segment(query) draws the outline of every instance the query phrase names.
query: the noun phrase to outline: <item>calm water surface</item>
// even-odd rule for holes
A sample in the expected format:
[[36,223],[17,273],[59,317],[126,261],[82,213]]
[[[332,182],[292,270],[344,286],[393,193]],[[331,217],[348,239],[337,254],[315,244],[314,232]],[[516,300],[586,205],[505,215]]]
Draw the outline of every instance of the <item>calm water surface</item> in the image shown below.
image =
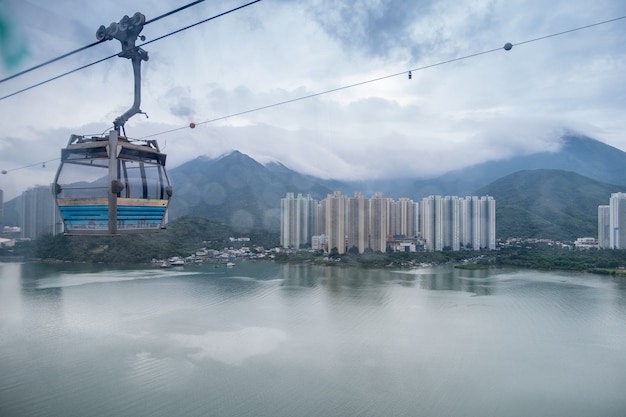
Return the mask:
[[234,268],[199,266],[179,270],[106,268],[91,266],[0,263],[0,416],[481,416],[626,416],[626,280],[591,275],[508,270],[464,271],[445,266],[403,272],[286,265],[263,262],[238,262]]

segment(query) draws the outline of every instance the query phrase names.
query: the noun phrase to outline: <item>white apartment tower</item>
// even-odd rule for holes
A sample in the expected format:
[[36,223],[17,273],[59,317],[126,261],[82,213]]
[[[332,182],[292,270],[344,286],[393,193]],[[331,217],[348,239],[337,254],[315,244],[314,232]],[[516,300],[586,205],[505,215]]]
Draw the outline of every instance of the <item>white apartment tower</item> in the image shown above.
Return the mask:
[[369,246],[372,250],[377,251],[385,252],[387,248],[387,242],[390,229],[390,215],[391,199],[384,198],[381,193],[375,193],[374,197],[369,200],[370,206],[369,239]]
[[370,216],[370,210],[369,199],[365,199],[362,193],[358,192],[353,196],[355,197],[349,199],[348,221],[347,240],[347,246],[348,250],[354,247],[357,247],[359,253],[363,253],[369,246],[369,242],[370,226],[369,222]]
[[21,198],[20,218],[21,222],[21,234],[22,238],[35,239],[48,234],[55,235],[61,231],[62,223],[53,196],[51,186],[35,186],[22,193]]
[[418,210],[419,204],[415,203],[410,198],[401,198],[397,201],[391,201],[391,209],[390,218],[391,222],[390,227],[391,227],[390,234],[397,236],[404,236],[410,238],[412,238],[418,235]]
[[466,198],[467,204],[466,208],[467,212],[466,216],[469,217],[469,222],[471,226],[469,230],[470,238],[465,240],[466,248],[468,243],[476,250],[483,249],[495,249],[495,201],[493,197],[487,196],[478,197],[474,196]]
[[609,247],[613,249],[626,249],[626,193],[620,192],[611,194],[609,205]]
[[486,249],[495,249],[495,200],[489,196],[478,197],[474,196],[463,198],[452,196],[430,196],[423,199],[420,206],[421,212],[421,228],[422,236],[425,242],[425,249],[431,251],[440,251],[444,249],[458,250],[462,247],[475,250]]
[[281,246],[285,248],[291,248],[298,249],[310,245],[312,236],[317,233],[318,211],[318,202],[309,195],[305,196],[298,194],[296,198],[293,193],[287,193],[285,198],[281,199]]
[[[286,248],[299,248],[313,244],[312,240],[313,236],[323,236],[326,250],[336,250],[339,255],[355,249],[360,253],[370,250],[386,252],[391,237],[398,236],[409,239],[420,237],[424,240],[425,249],[431,251],[470,249],[495,249],[495,200],[488,196],[481,197],[431,196],[423,199],[421,205],[407,198],[401,198],[397,201],[383,197],[382,193],[377,193],[371,198],[365,198],[362,193],[356,192],[353,197],[347,197],[337,190],[319,203],[310,197],[288,193],[281,201],[281,245]],[[317,242],[316,247],[321,245]]]
[[611,248],[610,243],[610,205],[599,205],[598,208],[598,244],[599,248],[606,249]]
[[322,201],[322,209],[324,213],[325,223],[325,228],[324,233],[327,237],[328,241],[328,248],[330,252],[335,248],[340,255],[346,252],[347,225],[348,221],[349,202],[349,198],[337,191],[332,194],[328,195],[326,199]]
[[420,207],[421,214],[420,219],[421,226],[420,227],[426,250],[431,251],[439,250],[435,247],[436,237],[436,226],[441,215],[437,210],[436,202],[441,196],[428,196],[430,197],[423,198]]

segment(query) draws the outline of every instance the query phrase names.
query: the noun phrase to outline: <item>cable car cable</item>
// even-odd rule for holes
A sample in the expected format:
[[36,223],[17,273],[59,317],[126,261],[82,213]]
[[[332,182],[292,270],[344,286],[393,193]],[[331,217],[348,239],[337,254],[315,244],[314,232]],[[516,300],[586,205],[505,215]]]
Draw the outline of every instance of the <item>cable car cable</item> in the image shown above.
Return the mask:
[[59,160],[59,158],[56,158],[52,159],[23,166],[11,169],[4,170],[0,171],[3,175],[6,175],[7,173],[27,168],[35,166],[40,165],[45,168],[45,164],[49,162],[53,162]]
[[[106,41],[103,39],[64,54],[52,59],[17,73],[0,80],[0,83],[16,78],[27,73],[63,59],[82,51],[83,51]],[[176,9],[152,19],[145,22],[144,26],[148,24],[156,21],[181,11],[204,1],[206,0],[196,0],[196,1]]]
[[[51,78],[32,85],[4,96],[0,97],[0,101],[40,86],[89,67],[107,60],[118,56],[117,53],[99,60],[72,70],[66,72]],[[255,0],[243,5],[211,17],[156,38],[137,46],[140,47],[152,43],[183,31],[223,16],[251,5],[259,2],[263,0]],[[99,41],[91,45],[80,49],[82,50],[100,43],[103,41]],[[70,55],[80,50],[77,50],[69,54]],[[24,73],[36,68],[33,68],[22,73]],[[54,62],[54,60],[47,62],[49,63]],[[159,18],[165,17],[164,16],[160,16]],[[156,18],[151,20],[153,21],[158,18]]]
[[45,66],[65,58],[82,51],[90,48],[104,42],[104,39],[95,42],[62,55],[55,58],[32,67],[22,71],[0,80],[0,83],[16,78],[27,73]]
[[263,110],[319,96],[351,88],[403,75],[408,74],[412,77],[412,73],[423,70],[455,62],[475,57],[502,50],[510,51],[514,45],[518,46],[566,34],[600,25],[609,23],[626,18],[626,16],[622,16],[616,18],[548,35],[512,44],[507,42],[504,47],[500,47],[435,63],[380,77],[344,86],[291,99],[263,106],[200,122],[193,123],[193,126],[185,126],[157,133],[140,138],[143,139],[173,132],[202,124],[206,124]]
[[[507,51],[511,50],[514,45],[518,46],[535,42],[557,36],[562,35],[616,21],[626,19],[626,15],[616,18],[548,35],[519,42],[515,44],[507,43],[503,47],[495,48],[481,52],[459,57],[396,73],[328,90],[275,103],[212,119],[201,122],[194,123],[181,127],[159,132],[143,137],[137,138],[137,140],[158,136],[197,126],[201,124],[206,124],[222,120],[279,106],[323,95],[390,78],[443,65],[446,64],[471,58],[498,51],[502,49]],[[17,168],[2,171],[3,174],[17,170],[42,164],[42,162],[41,162]],[[58,158],[43,162],[43,163],[58,160]],[[250,4],[262,0],[258,0]]]
[[516,45],[520,45],[535,42],[541,40],[566,34],[581,30],[582,30],[601,25],[614,22],[619,20],[626,19],[626,15],[615,18],[595,23],[580,27],[548,35],[517,43]]
[[174,14],[205,1],[206,0],[196,0],[196,1],[180,7],[176,9],[164,14],[152,19],[148,20],[144,23],[144,26],[148,24],[152,23],[163,18]]
[[253,1],[219,14],[187,26],[177,30],[151,40],[139,45],[140,47],[157,41],[178,33],[183,31],[194,27],[207,22],[239,10],[261,1],[263,0],[253,0]]

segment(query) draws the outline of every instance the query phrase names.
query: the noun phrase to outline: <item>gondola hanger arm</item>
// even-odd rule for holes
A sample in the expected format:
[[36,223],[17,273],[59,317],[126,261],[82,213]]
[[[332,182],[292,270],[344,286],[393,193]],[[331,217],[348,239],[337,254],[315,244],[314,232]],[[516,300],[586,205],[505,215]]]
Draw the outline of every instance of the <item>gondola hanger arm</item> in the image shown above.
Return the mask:
[[148,53],[134,44],[139,37],[142,41],[146,38],[139,35],[142,30],[146,20],[143,14],[136,12],[132,18],[126,15],[117,23],[113,22],[107,28],[103,25],[99,27],[96,33],[97,40],[111,40],[115,38],[120,41],[123,50],[117,55],[120,57],[130,59],[133,67],[134,83],[134,101],[131,108],[114,120],[114,128],[119,133],[121,129],[130,118],[136,114],[147,114],[140,110],[141,96],[141,61],[148,61]]

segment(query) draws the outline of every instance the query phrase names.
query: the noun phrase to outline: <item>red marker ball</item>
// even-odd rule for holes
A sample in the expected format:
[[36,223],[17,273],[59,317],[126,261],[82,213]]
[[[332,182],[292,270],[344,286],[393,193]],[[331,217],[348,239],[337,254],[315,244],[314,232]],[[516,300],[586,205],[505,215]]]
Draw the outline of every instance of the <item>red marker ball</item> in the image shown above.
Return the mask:
[[195,122],[194,124],[193,122],[189,124],[189,127],[193,129],[194,127],[195,129],[196,124],[195,126]]

